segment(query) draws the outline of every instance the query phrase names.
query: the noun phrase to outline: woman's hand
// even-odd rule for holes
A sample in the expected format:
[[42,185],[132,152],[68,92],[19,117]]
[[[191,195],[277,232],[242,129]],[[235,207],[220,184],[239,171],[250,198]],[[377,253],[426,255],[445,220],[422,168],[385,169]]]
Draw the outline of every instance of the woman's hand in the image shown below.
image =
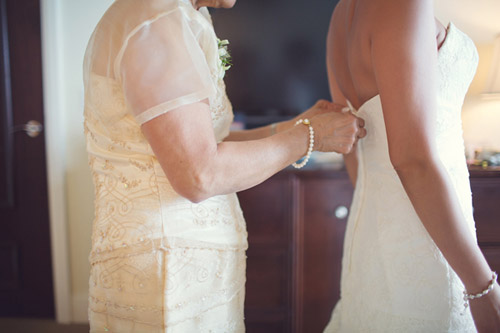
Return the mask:
[[310,119],[315,133],[315,137],[314,150],[324,152],[335,152],[343,154],[349,153],[353,148],[359,138],[363,138],[366,134],[366,130],[364,128],[364,121],[361,119],[356,117],[350,113],[342,113],[335,111],[331,112],[319,114]]
[[277,124],[277,128],[278,132],[286,130],[293,128],[297,120],[306,118],[311,119],[316,116],[319,115],[331,112],[343,113],[349,111],[346,107],[339,104],[333,103],[326,100],[318,100],[312,107],[300,114],[294,118]]
[[471,300],[469,304],[478,333],[489,333],[500,332],[500,287],[497,282],[494,289],[487,295],[477,299]]
[[327,100],[320,100],[312,107],[303,113],[291,120],[281,124],[279,130],[284,130],[293,127],[297,120],[306,118],[310,120],[315,133],[315,137],[314,150],[324,152],[336,152],[346,154],[350,152],[358,140],[366,135],[366,131],[364,128],[364,121],[347,112],[344,106],[326,101]]
[[325,100],[318,100],[313,106],[304,112],[293,119],[294,122],[299,119],[306,118],[310,119],[316,116],[327,113],[332,112],[345,113],[349,111],[349,108],[343,105],[338,104]]

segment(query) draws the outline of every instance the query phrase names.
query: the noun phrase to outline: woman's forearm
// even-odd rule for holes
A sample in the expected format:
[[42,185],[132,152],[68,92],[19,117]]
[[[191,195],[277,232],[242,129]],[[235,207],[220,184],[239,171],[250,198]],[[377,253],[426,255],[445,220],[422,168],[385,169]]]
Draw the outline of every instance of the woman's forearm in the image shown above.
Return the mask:
[[[255,186],[305,155],[310,142],[308,126],[300,125],[296,126],[296,119],[287,121],[277,123],[276,130],[277,134],[255,140],[235,142],[226,141],[218,145],[216,156],[211,159],[211,163],[207,163],[206,174],[211,175],[206,188],[206,196],[240,191]],[[311,123],[317,134],[322,133],[329,133],[320,137],[316,136],[314,146],[316,150],[324,151],[321,142],[333,145],[325,151],[332,151],[333,146],[343,150],[349,147],[346,151],[340,153],[346,153],[351,150],[354,138],[353,134],[359,130],[358,136],[363,137],[365,132],[358,128],[357,123],[353,123],[348,120],[352,115],[344,113],[334,112],[329,114],[320,115],[312,120]],[[327,122],[327,118],[320,117],[333,117],[339,119],[334,124]],[[352,168],[357,168],[357,162],[355,154],[351,154],[354,159]],[[352,133],[342,139],[341,132]],[[353,169],[351,173],[355,174],[357,170]],[[298,118],[304,117],[305,113]],[[310,116],[312,111],[308,111]],[[344,125],[342,123],[347,120]]]
[[268,137],[290,128],[289,121],[282,122],[271,124],[266,126],[260,127],[253,129],[245,130],[231,131],[229,135],[223,140],[227,142],[230,141],[243,141],[256,140]]
[[304,126],[298,126],[289,130],[257,140],[234,142],[221,142],[213,153],[207,154],[205,160],[199,162],[197,167],[191,173],[179,172],[177,177],[172,177],[174,187],[183,195],[193,201],[198,202],[213,196],[241,191],[257,185],[292,163],[304,156],[307,150],[308,143],[308,128]]
[[407,163],[400,167],[396,166],[396,170],[407,193],[414,207],[424,226],[453,269],[459,276],[469,292],[477,292],[483,290],[491,278],[491,270],[468,227],[460,206],[459,201],[448,175],[439,161],[431,162],[421,160],[416,163]]
[[259,140],[240,142],[226,142],[219,144],[217,158],[214,162],[214,168],[211,170],[219,170],[219,177],[218,181],[214,182],[214,188],[218,188],[220,191],[228,193],[235,192],[257,185],[277,172],[288,166],[305,155],[309,141],[308,134],[308,128],[302,125],[290,130]]
[[270,136],[272,133],[271,125],[267,125],[269,126],[265,126],[253,129],[245,130],[231,131],[229,135],[223,141],[241,141],[256,140]]

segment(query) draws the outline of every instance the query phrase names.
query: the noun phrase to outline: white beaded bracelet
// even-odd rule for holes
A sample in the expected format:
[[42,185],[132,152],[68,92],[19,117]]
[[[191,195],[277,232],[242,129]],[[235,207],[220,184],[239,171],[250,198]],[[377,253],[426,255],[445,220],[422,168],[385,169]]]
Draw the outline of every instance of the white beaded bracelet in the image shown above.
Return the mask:
[[304,119],[299,119],[295,124],[295,126],[302,124],[308,126],[309,132],[309,144],[307,152],[303,159],[303,161],[299,163],[293,163],[292,166],[298,169],[299,169],[305,166],[309,160],[314,147],[314,130],[308,118]]
[[469,301],[475,299],[480,298],[486,295],[493,290],[496,281],[498,277],[497,273],[496,272],[492,272],[492,279],[486,289],[485,289],[481,292],[477,294],[470,294],[466,291],[462,292],[464,293],[464,313],[465,311],[469,305]]

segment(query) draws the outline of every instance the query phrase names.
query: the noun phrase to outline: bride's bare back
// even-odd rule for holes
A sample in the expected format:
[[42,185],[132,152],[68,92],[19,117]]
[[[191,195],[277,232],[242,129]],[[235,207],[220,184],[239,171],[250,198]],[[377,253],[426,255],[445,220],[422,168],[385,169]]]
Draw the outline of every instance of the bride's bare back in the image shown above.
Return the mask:
[[[371,40],[374,25],[384,19],[382,14],[391,15],[389,5],[386,12],[374,9],[383,5],[380,1],[366,0],[340,0],[333,13],[327,41],[327,58],[328,74],[332,98],[336,103],[346,104],[347,98],[357,109],[368,100],[379,93],[372,63]],[[446,36],[446,28],[436,19],[436,47],[440,47]]]

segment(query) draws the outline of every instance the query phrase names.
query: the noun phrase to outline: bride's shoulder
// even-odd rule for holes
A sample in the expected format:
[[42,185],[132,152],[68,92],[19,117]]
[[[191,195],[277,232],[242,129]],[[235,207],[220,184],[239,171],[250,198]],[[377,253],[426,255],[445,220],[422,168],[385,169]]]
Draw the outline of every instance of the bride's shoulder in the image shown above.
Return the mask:
[[[409,31],[413,31],[423,24],[434,23],[434,5],[433,0],[407,0],[403,1],[399,0],[359,0],[363,5],[363,18],[365,22],[370,28],[372,32],[380,33],[384,31],[388,32],[402,29]],[[397,29],[394,27],[400,27]]]
[[407,0],[403,1],[399,0],[359,0],[358,6],[360,5],[364,8],[365,12],[371,14],[373,19],[391,20],[399,17],[404,19],[409,18],[415,18],[424,15],[431,15],[433,18],[434,4],[434,0]]

